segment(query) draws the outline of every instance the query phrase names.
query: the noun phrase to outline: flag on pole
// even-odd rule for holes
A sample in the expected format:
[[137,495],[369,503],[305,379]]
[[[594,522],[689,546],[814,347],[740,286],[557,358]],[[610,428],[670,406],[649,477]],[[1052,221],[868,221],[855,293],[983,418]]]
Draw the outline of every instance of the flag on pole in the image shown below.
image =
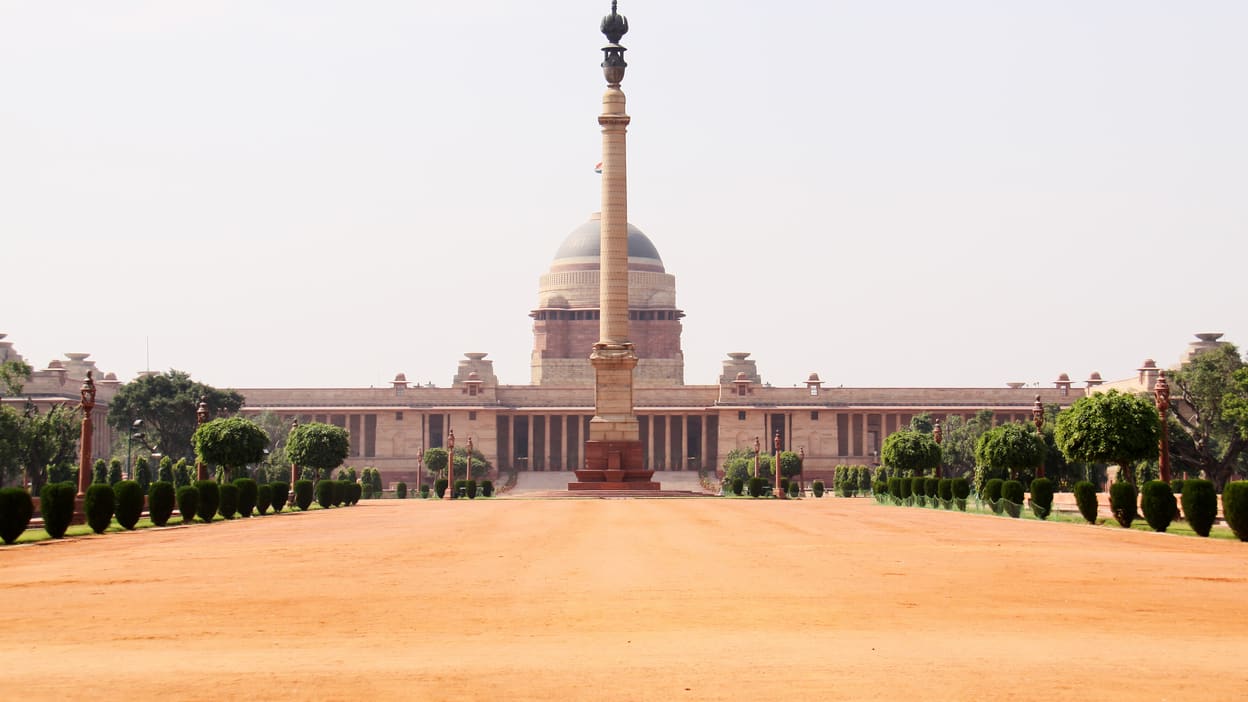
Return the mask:
[[597,174],[602,174],[602,162],[598,162],[595,166],[593,171]]

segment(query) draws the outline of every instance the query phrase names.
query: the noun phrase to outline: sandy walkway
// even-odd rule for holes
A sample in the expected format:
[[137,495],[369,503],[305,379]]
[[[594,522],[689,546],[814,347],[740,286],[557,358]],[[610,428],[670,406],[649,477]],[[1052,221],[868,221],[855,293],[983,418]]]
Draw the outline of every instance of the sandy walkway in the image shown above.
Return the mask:
[[6,621],[0,632],[5,699],[107,700],[366,699],[628,699],[1243,700],[1248,696],[1248,544],[874,505],[866,500],[812,500],[784,503],[708,500],[369,502],[354,508],[90,538],[49,545],[0,550]]

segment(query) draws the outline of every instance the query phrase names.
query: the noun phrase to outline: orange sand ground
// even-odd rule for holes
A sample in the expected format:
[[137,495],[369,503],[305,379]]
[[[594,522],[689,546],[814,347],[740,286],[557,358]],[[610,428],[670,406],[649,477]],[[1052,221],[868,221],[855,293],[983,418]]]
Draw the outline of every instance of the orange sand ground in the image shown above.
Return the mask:
[[482,699],[586,700],[831,699],[880,700],[1248,700],[1248,543],[884,506],[865,500],[824,499],[780,503],[744,500],[581,500],[373,501],[351,508],[88,538],[0,550],[0,580],[6,608],[0,644],[5,700]]

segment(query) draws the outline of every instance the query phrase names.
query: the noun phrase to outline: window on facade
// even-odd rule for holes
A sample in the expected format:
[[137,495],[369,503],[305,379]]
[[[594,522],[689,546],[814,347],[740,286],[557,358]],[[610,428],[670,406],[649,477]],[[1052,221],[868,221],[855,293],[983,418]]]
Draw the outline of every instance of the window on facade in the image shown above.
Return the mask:
[[817,396],[819,393],[819,387],[813,384],[809,386],[809,394],[812,396]]
[[819,412],[817,411],[811,411],[810,414],[810,419],[813,421],[817,421],[819,418]]
[[395,412],[395,420],[398,421],[402,421],[403,419],[403,412]]
[[471,421],[475,421],[477,418],[477,412],[475,411],[470,411],[468,414],[468,419]]
[[739,411],[738,414],[738,420],[743,421],[746,419],[746,412],[744,411]]
[[745,385],[738,385],[737,390],[737,394],[740,396],[745,396],[747,393],[747,389]]

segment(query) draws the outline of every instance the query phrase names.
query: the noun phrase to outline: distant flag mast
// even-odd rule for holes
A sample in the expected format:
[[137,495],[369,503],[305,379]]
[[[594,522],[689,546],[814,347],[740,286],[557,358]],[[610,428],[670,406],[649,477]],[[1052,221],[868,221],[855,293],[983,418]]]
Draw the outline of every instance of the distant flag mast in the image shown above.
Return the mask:
[[602,173],[602,167],[603,165],[601,161],[595,165],[594,170],[595,173],[601,175]]

